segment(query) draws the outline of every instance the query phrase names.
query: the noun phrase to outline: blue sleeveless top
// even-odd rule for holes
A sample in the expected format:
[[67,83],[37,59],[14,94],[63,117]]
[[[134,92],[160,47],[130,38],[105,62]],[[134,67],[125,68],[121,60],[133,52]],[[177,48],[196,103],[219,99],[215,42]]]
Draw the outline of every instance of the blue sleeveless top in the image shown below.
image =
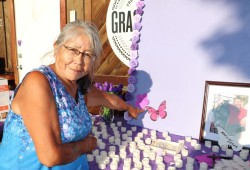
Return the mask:
[[[38,159],[32,139],[29,134],[25,126],[21,115],[16,114],[10,109],[4,125],[4,131],[2,141],[0,145],[0,170],[49,170],[84,170],[89,169],[86,154],[84,154],[79,157],[74,161],[68,164],[51,167],[47,167],[40,163]],[[74,99],[66,90],[62,83],[56,76],[52,69],[48,66],[42,66],[33,70],[39,71],[44,74],[47,78],[51,87],[54,97],[58,111],[58,114],[61,133],[61,138],[63,143],[67,143],[81,140],[87,136],[91,129],[92,123],[90,115],[88,111],[82,94],[78,90],[78,104]],[[14,92],[14,96],[19,88],[19,84]],[[12,96],[11,102],[13,100]]]

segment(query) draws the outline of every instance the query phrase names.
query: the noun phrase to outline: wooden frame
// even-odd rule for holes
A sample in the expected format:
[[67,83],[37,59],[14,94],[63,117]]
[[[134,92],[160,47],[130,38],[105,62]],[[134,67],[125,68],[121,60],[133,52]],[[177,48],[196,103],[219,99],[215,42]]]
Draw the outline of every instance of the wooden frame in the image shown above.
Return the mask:
[[204,98],[201,124],[200,133],[200,138],[199,136],[200,141],[209,140],[213,141],[218,142],[219,138],[218,132],[218,128],[221,128],[226,131],[228,136],[232,137],[241,134],[238,140],[245,141],[247,132],[246,128],[250,126],[250,121],[246,121],[249,119],[249,109],[250,87],[250,83],[221,82],[210,81],[206,81],[205,86]]

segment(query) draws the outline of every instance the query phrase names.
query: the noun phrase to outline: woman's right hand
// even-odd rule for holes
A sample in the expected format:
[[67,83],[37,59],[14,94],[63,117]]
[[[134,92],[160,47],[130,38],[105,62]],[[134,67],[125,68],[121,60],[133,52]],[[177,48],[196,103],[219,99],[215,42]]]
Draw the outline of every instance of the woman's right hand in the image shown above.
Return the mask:
[[94,136],[90,134],[88,135],[83,139],[82,146],[84,148],[84,152],[87,153],[91,153],[95,148],[96,150],[97,144],[97,138]]

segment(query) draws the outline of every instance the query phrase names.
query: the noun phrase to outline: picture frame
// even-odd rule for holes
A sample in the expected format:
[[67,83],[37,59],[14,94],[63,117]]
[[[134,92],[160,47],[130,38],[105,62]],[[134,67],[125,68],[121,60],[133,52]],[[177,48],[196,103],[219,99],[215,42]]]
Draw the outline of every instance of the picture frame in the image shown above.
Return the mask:
[[200,133],[199,140],[202,141],[209,140],[214,142],[219,143],[221,139],[221,132],[222,130],[225,138],[226,136],[226,141],[228,142],[232,141],[243,147],[250,147],[250,141],[246,139],[248,138],[250,133],[250,110],[249,106],[250,94],[250,83],[227,82],[211,81],[205,81],[205,87],[203,105],[201,123]]

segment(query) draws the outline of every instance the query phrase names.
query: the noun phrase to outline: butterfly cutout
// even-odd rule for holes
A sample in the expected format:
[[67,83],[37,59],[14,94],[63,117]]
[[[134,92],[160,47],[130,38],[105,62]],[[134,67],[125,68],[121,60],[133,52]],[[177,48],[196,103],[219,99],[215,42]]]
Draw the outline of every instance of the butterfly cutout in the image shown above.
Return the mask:
[[136,97],[136,101],[135,106],[139,107],[143,109],[145,108],[145,106],[149,104],[149,100],[147,98],[147,94],[145,93],[141,94],[138,94]]
[[167,114],[166,110],[165,112],[166,106],[166,101],[164,100],[160,105],[158,108],[158,110],[154,109],[153,107],[147,106],[145,107],[148,111],[150,115],[151,120],[156,121],[158,118],[159,117],[163,119],[166,118]]

